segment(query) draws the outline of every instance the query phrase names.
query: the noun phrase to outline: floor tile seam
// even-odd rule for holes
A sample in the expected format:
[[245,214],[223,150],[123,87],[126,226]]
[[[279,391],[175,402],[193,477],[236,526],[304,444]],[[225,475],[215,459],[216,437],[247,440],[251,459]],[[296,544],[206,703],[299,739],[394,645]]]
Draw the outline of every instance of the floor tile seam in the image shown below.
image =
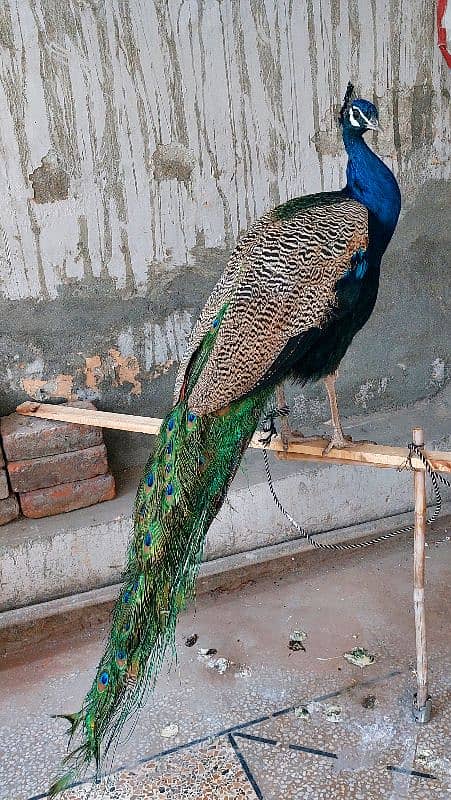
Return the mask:
[[[241,732],[236,732],[235,736],[246,740],[269,746],[277,747],[281,747],[289,750],[323,757],[331,759],[338,759],[338,755],[330,751],[326,751],[316,748],[288,743],[282,742],[279,740],[246,734]],[[437,776],[430,773],[425,772],[395,765],[384,765],[384,768],[389,771],[404,774],[415,777],[437,780]]]
[[229,743],[233,750],[234,754],[238,761],[244,773],[247,780],[255,793],[257,800],[264,800],[262,791],[259,786],[245,757],[242,753],[232,733],[229,733],[227,737]]
[[[115,775],[123,771],[131,770],[139,765],[162,759],[167,756],[198,745],[224,737],[251,726],[276,718],[294,711],[297,705],[290,706],[243,723],[239,723],[206,736],[200,737],[148,756],[143,757],[132,764],[121,765],[108,774]],[[375,676],[359,683],[346,685],[339,689],[313,698],[307,701],[314,703],[337,697],[351,690],[359,687],[363,688],[406,673],[406,670],[397,669],[380,676]],[[46,800],[47,792],[31,796],[25,800]],[[90,783],[91,779],[83,779],[72,784],[70,788]]]

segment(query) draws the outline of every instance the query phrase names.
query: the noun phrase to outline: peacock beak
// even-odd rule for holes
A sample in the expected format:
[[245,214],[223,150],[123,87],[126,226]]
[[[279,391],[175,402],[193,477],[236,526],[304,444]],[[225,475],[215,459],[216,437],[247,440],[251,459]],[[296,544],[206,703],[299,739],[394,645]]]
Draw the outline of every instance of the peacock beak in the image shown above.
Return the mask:
[[374,117],[368,120],[367,124],[367,128],[371,130],[379,131],[379,132],[383,130],[379,123],[378,119]]

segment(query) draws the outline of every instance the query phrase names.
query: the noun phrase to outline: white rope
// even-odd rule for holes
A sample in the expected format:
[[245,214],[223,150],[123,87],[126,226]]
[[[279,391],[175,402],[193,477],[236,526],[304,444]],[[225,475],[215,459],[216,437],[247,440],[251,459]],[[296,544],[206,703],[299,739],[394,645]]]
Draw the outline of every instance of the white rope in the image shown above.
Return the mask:
[[[266,474],[270,490],[275,503],[278,508],[300,535],[304,538],[314,547],[319,549],[334,550],[350,550],[364,548],[389,539],[402,533],[410,532],[414,529],[414,525],[409,525],[362,542],[343,544],[327,544],[316,541],[313,537],[319,534],[310,534],[289,514],[280,501],[275,490],[270,470],[267,450],[263,448],[263,454]],[[440,473],[435,472],[421,450],[413,442],[408,445],[409,451],[409,455],[407,459],[406,466],[410,464],[413,453],[423,464],[427,473],[431,480],[435,497],[435,508],[431,516],[426,522],[430,526],[438,517],[441,511],[442,502],[438,484],[437,478],[449,488],[451,483],[444,478]]]

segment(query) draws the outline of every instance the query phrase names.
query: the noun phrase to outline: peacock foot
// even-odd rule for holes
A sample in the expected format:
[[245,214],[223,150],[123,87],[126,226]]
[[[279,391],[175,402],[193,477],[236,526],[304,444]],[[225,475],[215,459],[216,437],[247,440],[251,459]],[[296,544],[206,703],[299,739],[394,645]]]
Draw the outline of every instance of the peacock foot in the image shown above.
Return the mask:
[[336,448],[339,449],[345,449],[353,446],[357,446],[361,445],[370,444],[374,445],[376,442],[369,440],[358,440],[354,441],[351,436],[346,436],[335,431],[327,446],[323,451],[322,455],[328,455],[332,449]]
[[334,432],[322,454],[327,456],[331,450],[335,448],[339,449],[343,449],[349,447],[353,444],[352,436],[346,436],[337,432]]
[[301,442],[306,440],[306,438],[302,432],[297,430],[292,430],[288,424],[284,424],[285,421],[281,424],[280,437],[283,445],[284,451],[288,451],[290,444]]

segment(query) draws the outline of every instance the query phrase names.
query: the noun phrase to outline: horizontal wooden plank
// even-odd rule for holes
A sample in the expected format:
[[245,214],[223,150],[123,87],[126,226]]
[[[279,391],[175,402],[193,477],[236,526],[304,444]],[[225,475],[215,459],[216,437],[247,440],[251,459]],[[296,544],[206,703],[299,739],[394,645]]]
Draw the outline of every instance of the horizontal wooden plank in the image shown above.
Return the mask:
[[[274,451],[281,460],[295,460],[318,461],[323,463],[373,466],[379,468],[401,468],[405,466],[408,453],[407,448],[394,447],[364,443],[356,443],[345,449],[334,449],[326,455],[322,455],[328,441],[320,438],[292,443],[286,452],[279,437],[274,437],[268,450]],[[17,407],[16,412],[24,415],[128,431],[150,434],[158,433],[162,419],[111,412],[95,411],[67,406],[38,403],[29,401]],[[442,472],[451,472],[451,452],[424,451],[434,470]],[[262,450],[263,446],[260,440],[264,434],[256,432],[249,446]],[[422,462],[414,457],[411,465],[416,469],[423,469]]]
[[95,411],[62,405],[56,405],[27,401],[16,408],[17,413],[29,416],[88,425],[98,427],[150,434],[157,434],[163,420],[156,418],[112,412]]
[[[408,449],[404,448],[381,445],[360,444],[357,442],[344,450],[335,448],[324,457],[323,452],[328,443],[326,439],[318,439],[304,444],[300,443],[291,444],[287,452],[277,452],[278,459],[290,461],[294,460],[319,461],[327,463],[358,465],[367,465],[379,468],[390,468],[401,469],[406,466],[406,460],[408,456]],[[434,471],[441,472],[451,472],[451,452],[425,451],[425,455]],[[422,462],[414,456],[412,460],[412,468],[417,469],[424,469]]]

